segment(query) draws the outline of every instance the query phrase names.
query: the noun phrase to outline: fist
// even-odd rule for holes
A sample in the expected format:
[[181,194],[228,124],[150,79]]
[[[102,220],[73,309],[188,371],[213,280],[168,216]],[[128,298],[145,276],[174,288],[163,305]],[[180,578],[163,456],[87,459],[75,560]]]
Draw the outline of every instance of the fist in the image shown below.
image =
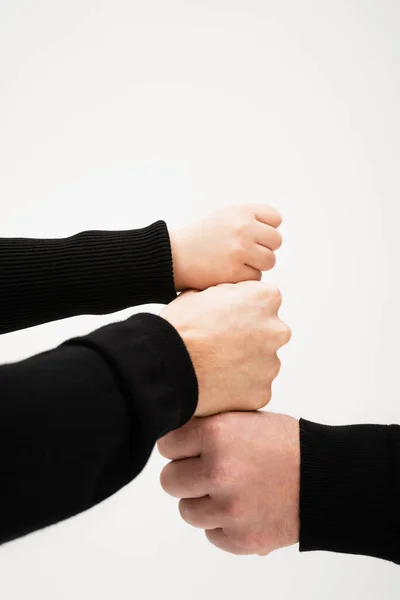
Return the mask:
[[177,290],[193,289],[202,290],[221,283],[233,283],[250,280],[260,280],[262,271],[267,271],[275,265],[275,251],[281,246],[282,238],[276,228],[282,223],[281,215],[274,209],[262,204],[251,204],[231,207],[216,212],[203,220],[177,231],[170,232],[175,279],[175,286]]
[[277,350],[289,341],[291,335],[289,327],[279,319],[278,313],[281,303],[281,295],[278,289],[268,284],[257,282],[244,282],[236,284],[225,284],[211,288],[201,292],[187,292],[182,294],[162,311],[161,316],[171,323],[181,336],[191,357],[199,384],[199,398],[196,415],[203,416],[233,410],[255,410],[266,405],[271,400],[271,386],[280,369],[280,361],[277,355]]
[[182,428],[169,434],[158,442],[159,450],[164,457],[174,460],[161,472],[161,486],[169,494],[180,499],[179,509],[182,518],[191,525],[205,530],[208,540],[221,549],[236,554],[254,554],[265,555],[279,548],[297,543],[299,539],[299,490],[300,470],[299,425],[297,420],[287,416],[264,412],[252,413],[232,413],[201,419],[194,419]]

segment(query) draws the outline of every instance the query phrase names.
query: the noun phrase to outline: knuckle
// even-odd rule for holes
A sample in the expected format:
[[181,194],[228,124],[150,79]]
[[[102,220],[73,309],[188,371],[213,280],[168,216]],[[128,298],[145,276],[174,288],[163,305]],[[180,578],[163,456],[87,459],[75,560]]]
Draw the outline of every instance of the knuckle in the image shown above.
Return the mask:
[[263,408],[268,405],[272,398],[271,378],[269,375],[268,380],[265,384],[264,382],[262,393],[256,396],[252,406],[253,410],[258,410]]
[[212,417],[207,418],[203,425],[203,435],[207,443],[209,443],[214,446],[220,443],[225,436],[226,426],[224,415],[217,415]]
[[281,360],[276,356],[273,369],[272,378],[274,379],[278,376],[281,369]]
[[247,239],[249,233],[249,229],[253,220],[251,213],[244,207],[238,207],[235,214],[233,218],[233,233],[235,238],[240,240]]
[[273,290],[272,291],[272,296],[277,305],[280,306],[282,303],[282,294],[280,290],[277,286],[274,286]]
[[287,324],[282,321],[280,321],[280,337],[282,345],[286,344],[290,341],[292,336],[292,332],[290,328]]
[[280,290],[276,285],[268,283],[265,287],[264,293],[265,293],[269,301],[275,305],[279,307],[281,305],[282,301],[282,295]]
[[271,386],[268,386],[268,387],[264,394],[264,402],[265,402],[264,406],[268,405],[270,402],[272,398],[272,391]]
[[209,471],[209,475],[208,477],[211,484],[214,488],[230,482],[233,477],[233,472],[231,463],[225,459],[220,459],[210,466]]
[[291,340],[292,336],[292,332],[291,328],[287,325],[286,324],[285,343],[287,343]]

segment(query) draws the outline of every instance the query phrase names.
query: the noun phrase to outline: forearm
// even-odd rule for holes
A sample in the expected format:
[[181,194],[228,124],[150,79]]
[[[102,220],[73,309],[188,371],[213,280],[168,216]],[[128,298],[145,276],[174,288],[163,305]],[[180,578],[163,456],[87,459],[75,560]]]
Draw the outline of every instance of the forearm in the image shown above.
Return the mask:
[[339,427],[329,427],[301,420],[300,425],[301,460],[300,521],[300,551],[323,550],[373,556],[400,563],[400,426],[362,425]]
[[22,328],[60,319],[85,314],[106,314],[136,305],[150,303],[168,303],[176,297],[175,291],[169,234],[164,222],[160,221],[143,229],[118,232],[85,232],[69,238],[44,240],[26,239],[0,239],[0,275],[1,283],[0,306],[0,333],[5,333]]
[[0,543],[66,518],[91,507],[111,495],[134,478],[144,467],[156,441],[161,435],[184,424],[193,414],[197,401],[197,382],[188,353],[177,332],[161,318],[151,315],[138,315],[125,322],[104,328],[88,336],[71,341],[57,349],[16,364],[0,367],[0,485]]

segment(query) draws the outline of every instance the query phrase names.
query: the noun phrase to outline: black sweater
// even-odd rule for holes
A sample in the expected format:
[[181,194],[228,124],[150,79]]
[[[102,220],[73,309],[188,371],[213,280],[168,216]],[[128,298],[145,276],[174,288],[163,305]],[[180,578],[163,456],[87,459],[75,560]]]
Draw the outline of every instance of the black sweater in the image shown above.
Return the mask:
[[[0,367],[0,542],[6,541],[85,510],[111,495],[134,478],[144,467],[158,438],[188,421],[195,411],[198,396],[197,379],[186,347],[175,329],[165,319],[149,314],[139,314],[123,322],[105,327],[87,336],[71,340],[56,349],[17,363]],[[170,242],[165,222],[158,222],[148,228],[127,232],[89,232],[64,240],[36,240],[8,239],[0,240],[0,330],[4,333],[52,320],[87,313],[106,313],[144,303],[167,303],[175,298]]]
[[[105,327],[87,336],[71,340],[56,349],[15,364],[0,366],[0,542],[7,541],[85,510],[111,495],[134,478],[144,467],[158,438],[188,421],[195,411],[198,393],[196,376],[188,353],[178,333],[163,318],[142,313],[120,323]],[[165,223],[160,221],[145,229],[125,232],[88,232],[63,240],[0,239],[0,332],[5,333],[53,320],[84,314],[103,314],[144,303],[167,303],[175,298],[170,242]],[[328,427],[301,420],[300,550],[327,550],[376,556],[400,563],[400,427],[370,426]]]

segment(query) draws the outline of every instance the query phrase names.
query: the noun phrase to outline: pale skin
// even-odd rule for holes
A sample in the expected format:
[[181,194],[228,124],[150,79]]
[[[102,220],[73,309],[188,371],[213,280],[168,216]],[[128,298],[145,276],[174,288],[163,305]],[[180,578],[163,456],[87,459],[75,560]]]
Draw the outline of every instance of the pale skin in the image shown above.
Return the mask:
[[[161,312],[161,316],[171,323],[181,336],[191,357],[199,385],[199,395],[196,416],[204,416],[231,410],[255,410],[268,404],[271,398],[271,385],[281,369],[277,351],[290,340],[290,328],[279,319],[278,312],[281,302],[281,292],[274,286],[259,283],[263,272],[275,266],[275,251],[282,245],[282,235],[277,231],[283,219],[279,212],[266,204],[247,204],[224,208],[197,222],[177,231],[170,231],[175,284],[177,290],[187,290]],[[250,388],[253,394],[246,393]]]
[[203,290],[221,283],[235,283],[252,280],[260,280],[262,272],[273,268],[276,260],[275,251],[282,245],[282,237],[277,229],[283,221],[280,213],[270,206],[262,204],[247,204],[224,208],[203,219],[176,231],[170,231],[171,245],[174,269],[175,288],[179,291],[190,289]]
[[204,530],[209,541],[220,549],[237,555],[248,554],[266,555],[277,549],[295,544],[299,541],[299,493],[300,467],[299,422],[292,417],[266,412],[232,413],[200,419],[195,418],[182,428],[169,434],[159,441],[158,448],[163,456],[173,461],[166,465],[161,474],[161,485],[168,494],[180,499],[179,508],[181,516],[188,524]]
[[210,542],[224,550],[236,554],[267,554],[276,548],[297,543],[299,535],[299,465],[300,461],[298,421],[289,417],[267,413],[233,411],[256,411],[270,402],[272,384],[281,369],[277,351],[290,340],[291,333],[287,325],[280,320],[278,313],[281,303],[281,294],[276,287],[260,283],[261,274],[275,265],[275,253],[283,239],[277,230],[282,220],[278,212],[265,205],[254,204],[225,209],[185,229],[170,234],[177,290],[194,289],[206,291],[184,293],[161,313],[179,332],[190,354],[199,384],[199,399],[195,418],[182,428],[171,433],[158,442],[159,452],[171,461],[161,473],[161,484],[166,492],[180,499],[179,507],[182,518],[193,526],[204,529]]
[[278,350],[290,340],[291,333],[289,327],[279,318],[278,313],[281,303],[281,295],[277,287],[265,283],[252,281],[233,284],[224,284],[213,287],[201,292],[189,292],[183,293],[162,311],[160,316],[170,322],[179,333],[190,355],[197,377],[199,388],[198,403],[195,416],[204,416],[234,410],[256,410],[267,405],[271,398],[272,383],[280,371],[280,361],[277,355]]

